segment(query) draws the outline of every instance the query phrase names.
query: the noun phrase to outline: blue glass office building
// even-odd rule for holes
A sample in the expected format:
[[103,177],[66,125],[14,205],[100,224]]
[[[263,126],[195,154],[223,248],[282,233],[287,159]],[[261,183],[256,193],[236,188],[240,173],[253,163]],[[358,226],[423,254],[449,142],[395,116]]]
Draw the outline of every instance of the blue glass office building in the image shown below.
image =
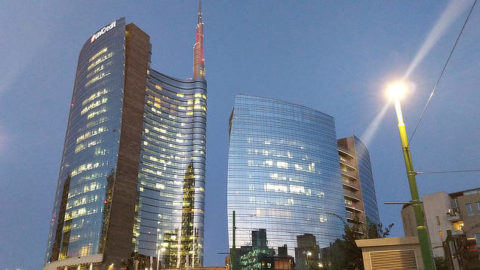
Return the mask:
[[342,219],[345,215],[344,199],[339,167],[339,160],[334,120],[331,116],[306,107],[272,99],[240,95],[235,98],[234,108],[230,120],[230,142],[228,160],[228,193],[227,198],[229,243],[232,248],[232,212],[236,211],[236,247],[251,245],[250,235],[253,230],[266,229],[269,247],[275,248],[287,244],[289,254],[294,256],[294,249],[297,245],[297,236],[309,233],[315,236],[320,247],[326,247],[331,242],[341,237],[343,230]]
[[201,52],[203,45],[203,27],[200,10],[194,56],[194,79],[179,80],[153,70],[150,66],[151,47],[148,35],[133,24],[126,25],[123,17],[98,30],[85,42],[79,56],[55,200],[53,208],[44,269],[118,269],[129,266],[148,267],[176,268],[202,265],[203,255],[203,225],[205,170],[206,84],[204,77],[204,61]]

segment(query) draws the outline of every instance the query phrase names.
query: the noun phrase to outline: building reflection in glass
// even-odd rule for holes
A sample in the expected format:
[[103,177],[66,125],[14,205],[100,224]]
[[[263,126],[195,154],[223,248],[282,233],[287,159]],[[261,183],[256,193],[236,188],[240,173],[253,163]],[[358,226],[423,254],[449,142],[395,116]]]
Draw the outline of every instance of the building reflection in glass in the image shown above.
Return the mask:
[[306,107],[272,99],[240,95],[235,98],[234,108],[230,120],[230,141],[228,161],[228,191],[227,199],[230,248],[232,246],[232,211],[236,211],[236,247],[251,244],[250,232],[264,227],[269,233],[268,247],[275,247],[287,245],[289,255],[294,256],[297,243],[297,236],[309,233],[315,237],[320,247],[325,247],[343,234],[343,224],[340,219],[332,217],[331,213],[345,218],[344,198],[339,167],[334,119],[328,115]]

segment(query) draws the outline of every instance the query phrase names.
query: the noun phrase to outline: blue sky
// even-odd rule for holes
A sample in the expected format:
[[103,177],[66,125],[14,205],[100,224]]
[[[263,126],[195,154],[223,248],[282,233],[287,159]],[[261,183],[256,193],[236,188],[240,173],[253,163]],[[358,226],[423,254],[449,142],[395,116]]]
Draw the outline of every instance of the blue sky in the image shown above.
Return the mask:
[[[241,93],[275,98],[312,107],[335,117],[338,138],[356,135],[361,138],[387,101],[383,91],[388,82],[403,75],[427,36],[446,7],[449,1],[252,1],[224,1],[204,0],[203,7],[205,30],[205,54],[208,89],[207,164],[205,265],[222,265],[224,256],[216,253],[227,251],[226,198],[226,175],[228,144],[228,118],[232,108],[234,95]],[[127,2],[123,1],[56,1],[3,1],[0,12],[0,129],[0,269],[40,269],[43,262],[49,223],[60,162],[77,59],[82,44],[99,28],[123,15],[150,35],[152,46],[152,68],[179,78],[192,77],[192,47],[194,42],[197,2],[192,0]],[[412,144],[413,164],[418,171],[480,169],[480,115],[478,86],[480,79],[480,27],[480,11],[476,8]],[[384,206],[384,201],[409,201],[409,193],[393,108],[389,108],[367,145],[370,151],[381,218],[384,224],[395,223],[392,236],[403,236],[399,206]],[[411,133],[466,15],[464,9],[409,77],[416,87],[403,103],[407,131]],[[417,177],[420,194],[443,191],[450,192],[479,187],[478,173],[422,175]]]

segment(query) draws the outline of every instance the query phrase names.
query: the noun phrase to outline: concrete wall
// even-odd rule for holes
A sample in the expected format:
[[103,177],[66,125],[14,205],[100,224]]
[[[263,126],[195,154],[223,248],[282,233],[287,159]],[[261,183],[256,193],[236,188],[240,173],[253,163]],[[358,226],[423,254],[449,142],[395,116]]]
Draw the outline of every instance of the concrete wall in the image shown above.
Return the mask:
[[451,223],[447,218],[447,213],[449,208],[451,208],[450,199],[449,195],[444,192],[435,193],[423,196],[423,206],[428,230],[434,257],[443,257],[445,256],[442,243],[446,240],[447,234],[447,230],[453,230],[453,227]]

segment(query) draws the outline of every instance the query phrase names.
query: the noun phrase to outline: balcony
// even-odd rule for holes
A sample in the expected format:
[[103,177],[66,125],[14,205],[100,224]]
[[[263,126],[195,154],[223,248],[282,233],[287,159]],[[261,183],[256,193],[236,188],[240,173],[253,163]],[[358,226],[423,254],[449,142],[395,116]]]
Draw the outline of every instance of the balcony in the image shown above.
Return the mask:
[[352,153],[348,150],[343,147],[339,146],[338,149],[338,151],[351,157],[351,158],[355,158],[354,154]]
[[359,191],[360,189],[358,185],[354,181],[350,181],[342,179],[342,184],[346,187],[347,187],[356,191]]
[[344,158],[340,158],[340,164],[346,166],[347,166],[353,169],[356,169],[355,164],[354,166],[353,160],[348,160]]
[[360,197],[359,199],[358,195],[351,191],[347,190],[344,189],[344,196],[346,196],[346,197],[354,199],[356,201],[360,201]]
[[[346,214],[347,221],[351,224],[365,224],[365,222],[363,218],[359,215],[355,213],[347,211]],[[360,231],[357,231],[357,233],[359,233],[364,234]]]
[[356,173],[354,172],[356,171],[349,171],[341,170],[341,174],[358,180],[358,177]]
[[352,210],[356,212],[363,212],[363,211],[359,209],[354,205],[346,205],[344,206],[348,209],[346,210]]
[[447,213],[447,219],[451,222],[455,222],[461,220],[461,217],[457,209],[449,209]]

